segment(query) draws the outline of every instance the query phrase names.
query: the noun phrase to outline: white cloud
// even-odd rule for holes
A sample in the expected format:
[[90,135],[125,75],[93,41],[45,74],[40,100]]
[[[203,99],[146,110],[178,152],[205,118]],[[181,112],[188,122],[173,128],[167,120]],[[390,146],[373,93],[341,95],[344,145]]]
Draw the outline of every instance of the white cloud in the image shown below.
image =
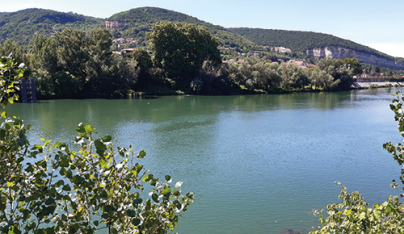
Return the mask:
[[380,51],[389,55],[399,57],[403,57],[404,59],[404,43],[365,43],[365,45]]

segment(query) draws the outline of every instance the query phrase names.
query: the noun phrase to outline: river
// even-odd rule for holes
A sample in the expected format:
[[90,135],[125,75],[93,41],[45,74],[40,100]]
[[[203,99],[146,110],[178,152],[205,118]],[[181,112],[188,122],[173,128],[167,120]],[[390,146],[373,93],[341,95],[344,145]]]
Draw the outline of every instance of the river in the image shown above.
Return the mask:
[[398,179],[400,168],[390,155],[382,149],[382,144],[389,141],[397,143],[402,140],[397,130],[393,112],[389,110],[391,95],[398,88],[388,88],[329,93],[303,93],[272,95],[230,96],[183,96],[111,100],[98,99],[84,100],[43,100],[36,103],[16,104],[8,107],[10,114],[22,117],[26,123],[34,125],[28,137],[33,144],[43,137],[73,143],[75,128],[79,122],[93,125],[101,136],[110,134],[116,137],[116,145],[125,146],[134,145],[137,150],[145,149],[148,157],[140,162],[160,178],[169,173],[175,181],[184,181],[182,191],[194,191],[195,202],[179,221],[179,228],[175,230],[181,234],[193,233],[288,233],[292,230],[306,233],[319,225],[318,218],[309,213],[314,209],[320,209],[336,201],[341,189],[333,182],[338,181],[347,186],[349,192],[359,190],[369,203],[383,202],[389,194],[398,195],[396,191],[390,188],[391,179]]

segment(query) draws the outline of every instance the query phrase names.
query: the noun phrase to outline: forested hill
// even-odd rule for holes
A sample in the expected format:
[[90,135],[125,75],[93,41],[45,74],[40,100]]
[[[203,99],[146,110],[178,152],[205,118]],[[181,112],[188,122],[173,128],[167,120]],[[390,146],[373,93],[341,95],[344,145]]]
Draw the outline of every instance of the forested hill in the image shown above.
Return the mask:
[[165,9],[153,7],[142,7],[140,8],[136,8],[126,11],[115,14],[108,18],[107,20],[118,21],[122,21],[130,23],[132,26],[153,24],[162,21],[168,21],[185,22],[199,25],[203,25],[207,27],[213,27],[218,29],[219,28],[224,29],[220,26],[215,26],[212,24],[203,21],[191,16],[181,13]]
[[119,26],[110,30],[115,38],[136,38],[138,45],[145,46],[147,43],[147,32],[150,32],[153,24],[162,21],[167,21],[194,24],[206,27],[212,34],[218,38],[222,47],[232,47],[232,49],[222,50],[226,56],[237,56],[237,51],[266,53],[267,49],[261,46],[281,46],[289,48],[294,52],[323,47],[332,46],[338,46],[364,52],[370,55],[378,55],[378,57],[393,60],[393,57],[389,56],[378,51],[351,41],[339,38],[331,35],[320,33],[296,31],[276,30],[244,28],[226,28],[203,21],[191,16],[182,13],[155,7],[141,7],[118,13],[113,15],[107,19],[103,19],[90,17],[73,13],[67,13],[50,10],[33,8],[14,12],[0,12],[0,44],[3,44],[5,40],[9,39],[17,42],[24,46],[25,51],[29,49],[28,43],[38,34],[43,34],[48,37],[55,33],[66,29],[90,31],[96,29],[100,29],[105,21],[113,22],[109,25],[117,25]]
[[103,20],[73,13],[66,13],[50,10],[32,8],[10,13],[4,12],[0,13],[0,43],[7,39],[17,41],[21,44],[28,44],[30,39],[34,37],[34,35],[39,33],[46,34],[50,34],[67,28],[85,30],[89,30],[101,27]]
[[201,26],[205,26],[214,36],[218,37],[222,46],[235,47],[239,47],[256,48],[256,45],[249,40],[242,37],[227,30],[226,28],[203,21],[191,16],[181,13],[165,9],[154,7],[141,7],[118,13],[111,16],[106,20],[113,21],[118,21],[125,22],[127,25],[116,32],[122,35],[115,35],[116,37],[120,36],[125,37],[146,37],[146,32],[150,31],[153,24],[162,21],[167,21],[194,24]]
[[290,49],[293,51],[305,51],[310,49],[331,46],[338,46],[352,49],[354,50],[389,58],[391,57],[372,48],[359,44],[352,41],[340,38],[332,35],[321,33],[301,31],[276,30],[270,29],[248,28],[228,28],[229,31],[242,36],[259,45],[274,47],[285,47]]

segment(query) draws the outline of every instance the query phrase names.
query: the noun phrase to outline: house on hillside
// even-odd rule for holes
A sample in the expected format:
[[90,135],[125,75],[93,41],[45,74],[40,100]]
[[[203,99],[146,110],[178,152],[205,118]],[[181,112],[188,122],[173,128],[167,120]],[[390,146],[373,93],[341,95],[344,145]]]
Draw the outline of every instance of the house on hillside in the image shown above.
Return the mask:
[[287,63],[286,67],[287,66],[290,64],[294,64],[294,65],[302,68],[303,69],[307,69],[308,67],[307,68],[307,63],[303,62],[305,61],[299,61],[291,60]]

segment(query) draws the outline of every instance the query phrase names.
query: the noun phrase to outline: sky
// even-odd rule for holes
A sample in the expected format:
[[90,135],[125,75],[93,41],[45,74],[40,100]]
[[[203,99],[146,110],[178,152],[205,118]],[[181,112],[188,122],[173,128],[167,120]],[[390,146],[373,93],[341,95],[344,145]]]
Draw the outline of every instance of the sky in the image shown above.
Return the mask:
[[365,45],[393,56],[404,57],[404,17],[402,13],[404,6],[404,0],[304,0],[234,0],[230,1],[206,0],[201,1],[187,0],[121,0],[117,1],[111,0],[19,0],[15,1],[5,0],[0,0],[0,12],[11,12],[29,8],[40,8],[66,12],[70,12],[101,18],[107,18],[116,13],[129,10],[133,8],[148,6],[168,9],[183,13],[213,24],[228,27],[242,27],[320,32],[329,34]]

